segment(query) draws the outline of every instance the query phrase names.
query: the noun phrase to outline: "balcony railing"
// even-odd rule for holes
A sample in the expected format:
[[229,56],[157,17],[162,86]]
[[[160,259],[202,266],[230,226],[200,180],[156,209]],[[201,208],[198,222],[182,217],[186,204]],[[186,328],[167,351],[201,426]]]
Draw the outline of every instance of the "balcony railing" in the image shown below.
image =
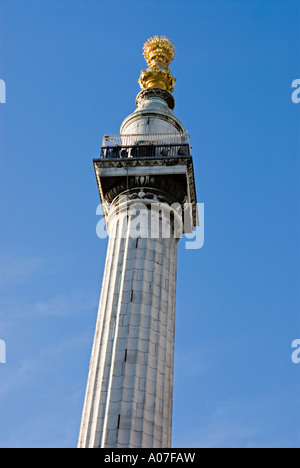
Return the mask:
[[191,150],[189,136],[187,133],[182,134],[150,134],[128,135],[104,135],[101,151],[101,159],[135,158],[179,157],[182,156],[191,156]]

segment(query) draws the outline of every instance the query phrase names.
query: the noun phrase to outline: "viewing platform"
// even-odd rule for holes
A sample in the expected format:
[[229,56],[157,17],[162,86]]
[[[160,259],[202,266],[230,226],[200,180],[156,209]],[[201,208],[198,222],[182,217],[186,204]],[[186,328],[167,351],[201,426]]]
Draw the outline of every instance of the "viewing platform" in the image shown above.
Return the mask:
[[191,156],[190,138],[188,133],[178,134],[149,134],[123,135],[104,135],[101,150],[100,159],[145,158],[178,157]]

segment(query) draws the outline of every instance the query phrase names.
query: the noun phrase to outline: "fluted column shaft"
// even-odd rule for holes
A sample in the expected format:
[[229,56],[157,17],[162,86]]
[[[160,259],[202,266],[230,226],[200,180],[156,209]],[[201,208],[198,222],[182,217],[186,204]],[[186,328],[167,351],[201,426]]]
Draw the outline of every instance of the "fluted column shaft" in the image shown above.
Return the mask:
[[[133,216],[116,211],[110,222],[109,229],[110,235],[94,342],[91,360],[79,440],[79,447],[128,447],[171,447],[171,442],[174,349],[177,246],[178,239],[174,235],[174,228],[172,218],[170,224],[171,237],[164,238],[165,232],[160,228],[155,238],[151,238],[150,226],[151,220],[151,209],[146,210],[149,224],[148,235],[143,237],[132,237],[131,225],[135,222]],[[160,212],[164,217],[164,210],[169,211],[169,206],[160,204]]]

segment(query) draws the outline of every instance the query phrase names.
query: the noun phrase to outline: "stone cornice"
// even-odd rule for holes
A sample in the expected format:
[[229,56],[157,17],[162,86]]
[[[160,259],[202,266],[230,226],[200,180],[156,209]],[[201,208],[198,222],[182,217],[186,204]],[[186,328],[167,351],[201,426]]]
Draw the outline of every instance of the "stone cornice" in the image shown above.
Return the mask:
[[157,97],[163,99],[168,105],[171,110],[173,110],[175,106],[175,100],[172,94],[168,91],[161,88],[155,87],[154,88],[150,88],[142,91],[137,95],[136,101],[136,105],[137,107],[142,106],[142,105],[146,99],[148,99],[152,97]]
[[162,191],[172,197],[173,200],[181,204],[188,203],[192,204],[192,215],[194,227],[198,225],[196,192],[194,178],[194,173],[192,157],[187,157],[167,158],[163,157],[159,158],[96,159],[94,161],[94,167],[101,200],[104,206],[111,202],[123,192],[132,188],[139,192],[142,187],[151,187]]

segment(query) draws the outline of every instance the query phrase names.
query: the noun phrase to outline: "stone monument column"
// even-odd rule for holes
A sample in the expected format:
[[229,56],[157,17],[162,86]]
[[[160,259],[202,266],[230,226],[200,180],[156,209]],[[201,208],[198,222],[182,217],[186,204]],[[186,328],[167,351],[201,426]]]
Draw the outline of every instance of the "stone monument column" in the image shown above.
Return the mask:
[[83,448],[163,448],[171,447],[174,353],[177,244],[184,232],[190,232],[197,223],[196,198],[192,160],[188,135],[181,123],[173,114],[174,100],[172,93],[175,81],[167,67],[174,56],[174,46],[167,38],[155,36],[145,44],[144,53],[150,68],[142,72],[140,80],[142,90],[137,99],[137,110],[122,123],[120,135],[104,135],[101,158],[93,161],[109,238],[107,255],[83,412],[78,447]]

